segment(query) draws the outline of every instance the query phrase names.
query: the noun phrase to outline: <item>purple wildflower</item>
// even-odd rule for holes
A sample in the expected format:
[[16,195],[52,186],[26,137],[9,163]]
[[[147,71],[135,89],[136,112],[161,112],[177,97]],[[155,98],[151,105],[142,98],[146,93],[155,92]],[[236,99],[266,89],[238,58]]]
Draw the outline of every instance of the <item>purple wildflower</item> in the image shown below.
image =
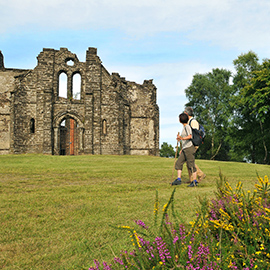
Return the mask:
[[147,227],[144,222],[140,220],[136,220],[135,223],[145,229],[148,229],[148,225]]
[[114,260],[115,262],[121,265],[123,265],[124,264],[122,260],[123,259],[121,259],[117,257],[115,257]]
[[95,259],[94,261],[95,265],[95,267],[90,267],[89,270],[99,270],[99,268],[100,264],[98,260]]
[[180,237],[176,236],[173,241],[173,245],[174,244],[180,239],[178,238]]
[[188,258],[191,259],[192,259],[192,255],[193,253],[191,245],[188,245]]
[[170,253],[166,246],[166,244],[162,239],[161,237],[158,237],[154,240],[156,240],[157,250],[158,248],[160,259],[161,259],[163,263],[165,263],[165,259],[169,259],[171,258]]
[[105,262],[103,262],[104,270],[112,270],[111,265],[109,265]]

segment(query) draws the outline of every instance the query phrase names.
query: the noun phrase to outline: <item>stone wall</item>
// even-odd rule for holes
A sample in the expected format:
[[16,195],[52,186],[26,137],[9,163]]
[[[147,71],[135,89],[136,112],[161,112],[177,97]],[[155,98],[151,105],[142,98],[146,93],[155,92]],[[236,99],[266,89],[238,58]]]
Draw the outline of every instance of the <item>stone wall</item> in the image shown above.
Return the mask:
[[[85,154],[132,154],[159,155],[159,112],[156,100],[156,88],[151,80],[146,81],[141,85],[134,82],[130,82],[116,73],[111,74],[106,70],[97,54],[97,48],[89,48],[86,53],[86,62],[80,62],[76,55],[64,47],[59,50],[45,49],[37,56],[38,64],[33,70],[25,70],[5,69],[2,52],[0,56],[0,134],[1,140],[0,153],[33,153],[56,154],[66,153]],[[79,98],[74,97],[74,76],[79,74],[80,82],[80,91]],[[60,93],[60,75],[66,77],[66,96],[62,97]],[[75,131],[69,131],[69,119],[73,119]],[[63,144],[63,139],[65,136],[67,142]],[[75,151],[69,151],[75,147]]]
[[10,153],[11,148],[12,144],[12,133],[13,129],[12,120],[12,108],[11,104],[12,102],[12,93],[15,88],[15,77],[21,74],[26,72],[26,70],[14,69],[5,69],[4,67],[3,56],[0,50],[0,154],[6,154]]

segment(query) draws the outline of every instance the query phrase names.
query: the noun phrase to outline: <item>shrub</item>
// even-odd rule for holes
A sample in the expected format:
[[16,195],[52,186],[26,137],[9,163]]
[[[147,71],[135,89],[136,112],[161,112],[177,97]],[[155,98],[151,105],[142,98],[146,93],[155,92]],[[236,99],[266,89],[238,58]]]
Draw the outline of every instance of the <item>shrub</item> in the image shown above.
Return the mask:
[[[105,262],[101,263],[96,260],[94,266],[88,270],[107,269],[186,269],[191,270],[200,269],[204,270],[211,269],[241,269],[245,270],[256,269],[270,269],[270,207],[269,182],[267,176],[263,179],[258,177],[259,183],[255,185],[255,190],[245,192],[240,181],[234,191],[224,176],[220,175],[220,179],[217,183],[217,191],[214,198],[210,201],[205,199],[200,200],[200,207],[196,219],[187,226],[179,223],[179,219],[174,210],[174,189],[168,203],[164,205],[161,212],[159,208],[158,194],[156,194],[156,200],[154,208],[154,225],[152,229],[140,220],[136,220],[134,227],[126,226],[119,226],[120,230],[125,230],[129,233],[133,247],[132,252],[124,251],[109,264]],[[157,223],[160,211],[161,218],[159,227]]]

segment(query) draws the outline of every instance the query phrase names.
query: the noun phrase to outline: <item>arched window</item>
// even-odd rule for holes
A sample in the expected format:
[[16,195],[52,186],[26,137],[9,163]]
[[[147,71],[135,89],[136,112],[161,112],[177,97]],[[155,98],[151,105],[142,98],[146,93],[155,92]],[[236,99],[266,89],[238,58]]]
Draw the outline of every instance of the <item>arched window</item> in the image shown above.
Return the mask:
[[73,75],[72,80],[72,87],[73,99],[80,100],[81,96],[81,75],[78,73],[77,73]]
[[61,72],[63,73],[60,73],[59,78],[59,97],[67,98],[67,80],[68,82],[67,78],[67,74],[65,72]]
[[106,135],[107,133],[107,121],[104,119],[102,122],[102,131],[103,135]]
[[33,133],[31,134],[35,133],[35,119],[33,118],[31,118],[30,123],[30,133]]

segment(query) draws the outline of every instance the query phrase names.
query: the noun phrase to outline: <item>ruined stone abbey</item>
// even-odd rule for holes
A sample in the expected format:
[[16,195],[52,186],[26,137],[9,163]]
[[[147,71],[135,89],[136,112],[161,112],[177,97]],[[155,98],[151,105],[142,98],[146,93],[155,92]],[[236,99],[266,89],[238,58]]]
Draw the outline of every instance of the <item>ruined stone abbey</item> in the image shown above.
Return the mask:
[[37,153],[60,155],[96,154],[131,155],[159,155],[159,110],[156,98],[156,88],[151,80],[146,80],[141,84],[128,81],[117,73],[110,74],[103,65],[97,53],[97,49],[89,47],[86,53],[86,62],[80,62],[75,54],[64,48],[56,49],[45,49],[37,56],[37,66],[33,69],[28,70],[24,69],[6,68],[4,64],[4,56],[0,50],[0,154]]

